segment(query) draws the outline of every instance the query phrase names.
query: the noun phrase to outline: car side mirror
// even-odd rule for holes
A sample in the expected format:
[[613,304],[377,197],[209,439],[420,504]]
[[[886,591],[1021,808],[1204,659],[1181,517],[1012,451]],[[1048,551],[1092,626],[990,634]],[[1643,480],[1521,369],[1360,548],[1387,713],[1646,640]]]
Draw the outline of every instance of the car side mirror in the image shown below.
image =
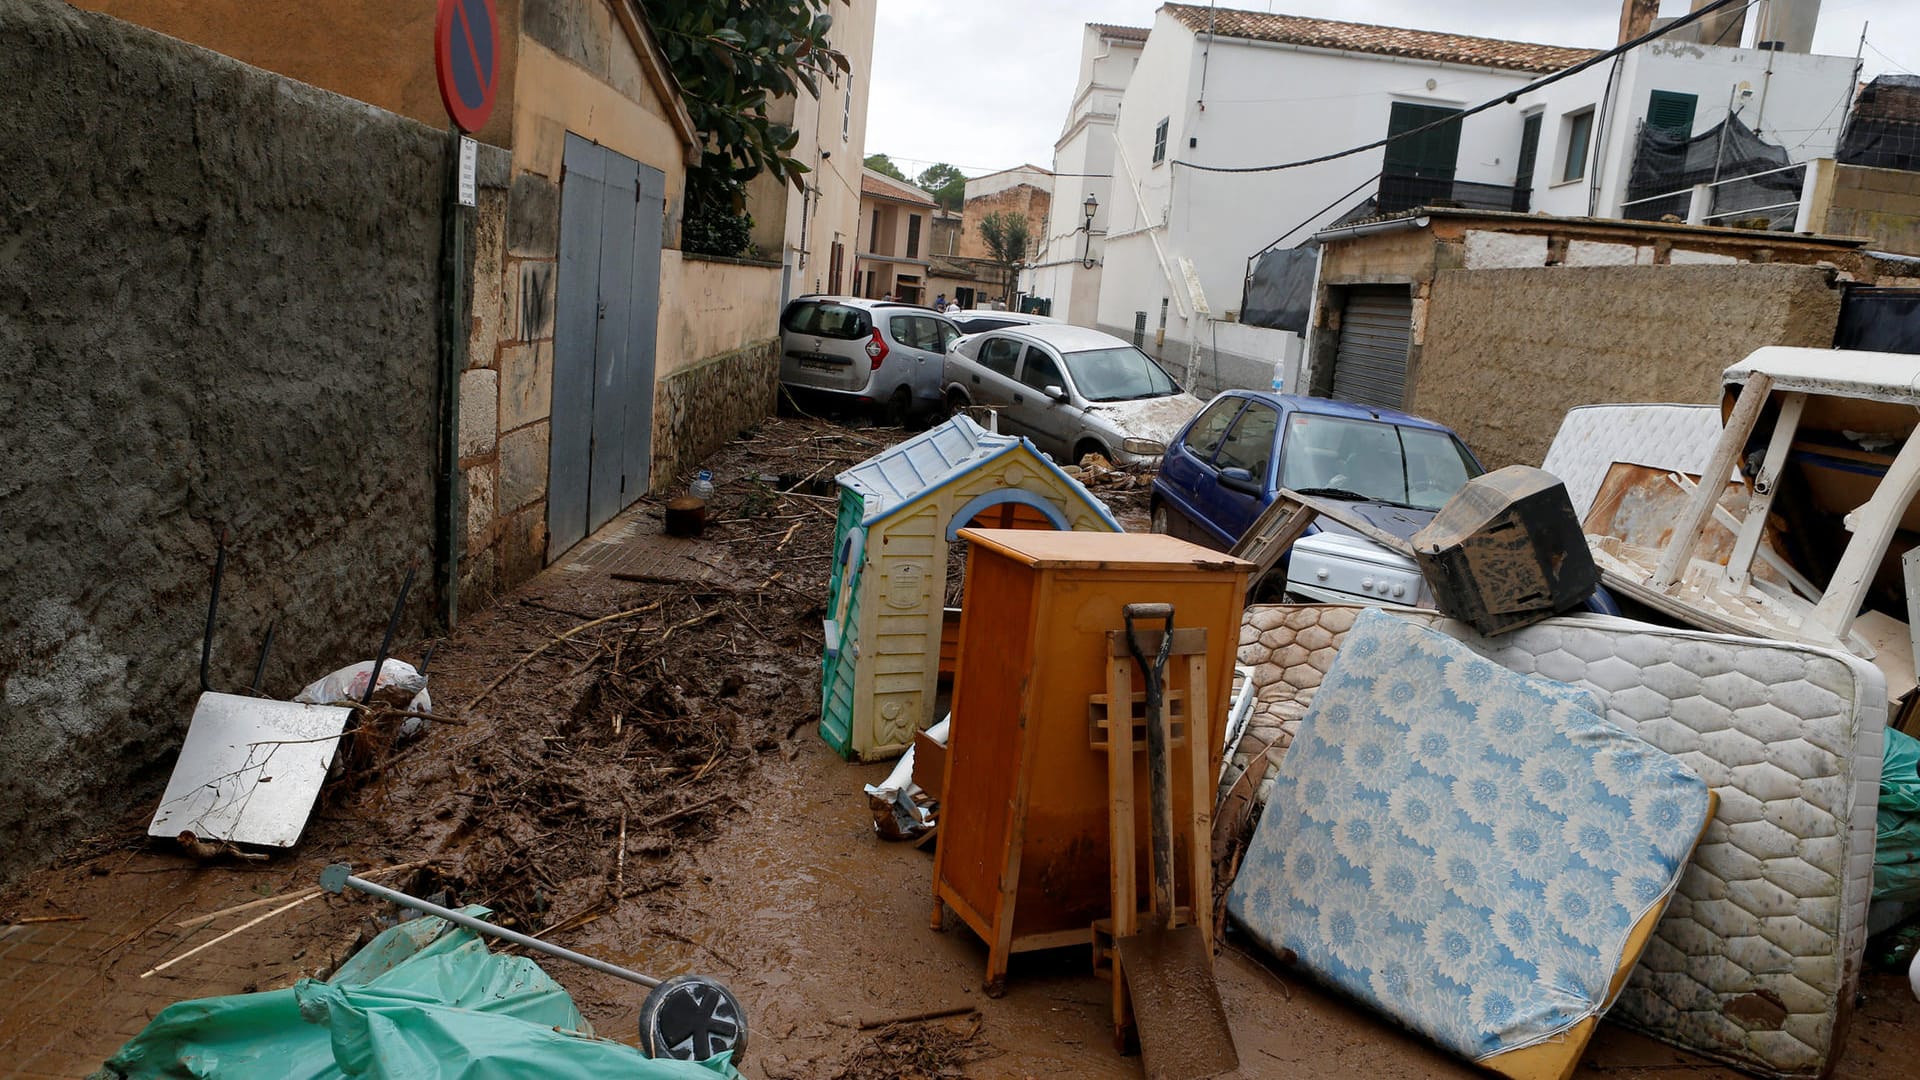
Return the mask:
[[1063,403],[1069,400],[1069,396],[1062,386],[1056,385],[1049,385],[1044,388],[1043,393],[1056,402]]
[[1247,494],[1257,496],[1261,494],[1259,482],[1255,481],[1248,470],[1240,467],[1228,467],[1220,471],[1219,482],[1224,487]]

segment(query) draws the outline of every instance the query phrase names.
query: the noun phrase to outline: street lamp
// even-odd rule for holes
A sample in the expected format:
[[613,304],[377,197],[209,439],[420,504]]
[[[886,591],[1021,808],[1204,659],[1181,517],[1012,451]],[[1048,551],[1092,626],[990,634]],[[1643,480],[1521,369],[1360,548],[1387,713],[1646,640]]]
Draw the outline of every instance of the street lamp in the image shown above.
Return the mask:
[[1084,230],[1086,234],[1085,248],[1083,254],[1083,266],[1088,269],[1094,268],[1095,262],[1091,255],[1091,245],[1092,225],[1098,209],[1099,203],[1096,196],[1090,192],[1083,204],[1085,219]]

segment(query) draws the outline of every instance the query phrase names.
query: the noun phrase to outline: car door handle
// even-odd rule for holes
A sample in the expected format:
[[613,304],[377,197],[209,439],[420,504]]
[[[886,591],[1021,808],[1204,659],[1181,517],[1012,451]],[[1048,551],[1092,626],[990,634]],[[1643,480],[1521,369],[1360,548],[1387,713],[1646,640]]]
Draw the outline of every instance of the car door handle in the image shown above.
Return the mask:
[[1017,393],[1012,396],[1013,403],[1024,403],[1024,397]]

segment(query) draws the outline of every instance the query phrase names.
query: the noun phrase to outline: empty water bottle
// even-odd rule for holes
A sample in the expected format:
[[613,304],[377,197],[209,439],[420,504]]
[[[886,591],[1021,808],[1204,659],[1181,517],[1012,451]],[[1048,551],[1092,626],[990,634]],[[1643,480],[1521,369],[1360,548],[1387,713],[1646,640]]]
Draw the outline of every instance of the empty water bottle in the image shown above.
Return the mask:
[[690,496],[703,500],[710,500],[713,494],[712,474],[710,470],[702,469],[691,483],[689,489]]

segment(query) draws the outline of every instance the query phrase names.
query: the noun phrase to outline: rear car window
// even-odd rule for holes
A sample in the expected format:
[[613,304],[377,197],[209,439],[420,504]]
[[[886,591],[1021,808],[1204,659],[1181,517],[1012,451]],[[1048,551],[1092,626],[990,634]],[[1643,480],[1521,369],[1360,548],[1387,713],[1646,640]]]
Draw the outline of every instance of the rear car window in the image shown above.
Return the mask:
[[1013,320],[985,317],[962,319],[958,324],[963,332],[969,334],[981,333],[1010,327],[1018,324]]
[[869,315],[861,309],[828,302],[801,302],[789,306],[781,324],[786,331],[844,340],[854,340],[868,336],[873,332]]
[[902,346],[929,351],[943,351],[939,321],[929,316],[907,316],[901,315],[890,318],[888,326],[890,336]]
[[1010,378],[1014,376],[1016,363],[1021,351],[1021,343],[1007,338],[991,338],[982,343],[979,348],[979,362],[987,369]]
[[1273,408],[1253,401],[1240,415],[1221,444],[1214,464],[1220,468],[1241,468],[1257,479],[1264,480],[1272,456],[1278,424],[1278,414]]
[[1043,391],[1050,386],[1065,388],[1065,380],[1062,375],[1058,363],[1048,354],[1036,346],[1028,346],[1024,365],[1019,381],[1030,387]]
[[1233,397],[1222,397],[1209,404],[1187,433],[1185,440],[1189,452],[1203,460],[1211,459],[1223,436],[1244,403],[1244,399]]

